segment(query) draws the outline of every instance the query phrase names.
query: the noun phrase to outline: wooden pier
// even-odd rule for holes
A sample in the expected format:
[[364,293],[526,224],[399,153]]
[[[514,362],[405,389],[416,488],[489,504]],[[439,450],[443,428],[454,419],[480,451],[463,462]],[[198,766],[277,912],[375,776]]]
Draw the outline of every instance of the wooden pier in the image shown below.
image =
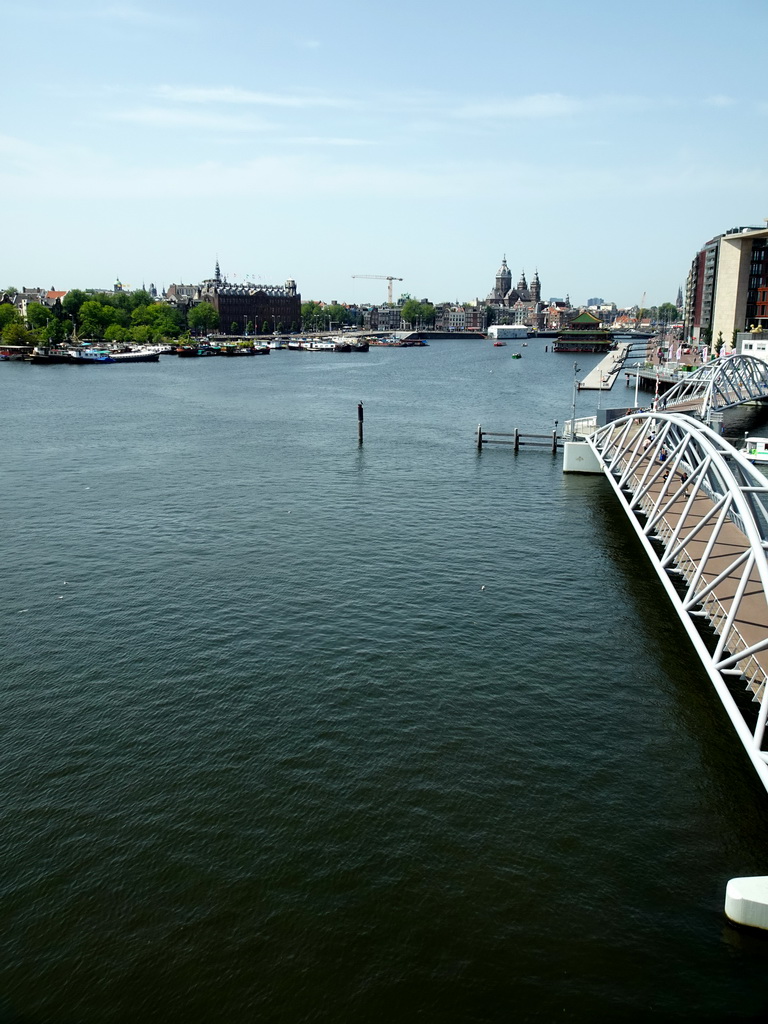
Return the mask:
[[558,448],[563,446],[563,437],[558,437],[556,428],[549,434],[522,434],[517,427],[512,433],[482,431],[482,426],[478,424],[476,439],[478,450],[482,450],[484,445],[489,444],[507,445],[512,446],[515,453],[519,452],[521,446],[530,447],[547,448],[551,450],[552,454],[556,454]]

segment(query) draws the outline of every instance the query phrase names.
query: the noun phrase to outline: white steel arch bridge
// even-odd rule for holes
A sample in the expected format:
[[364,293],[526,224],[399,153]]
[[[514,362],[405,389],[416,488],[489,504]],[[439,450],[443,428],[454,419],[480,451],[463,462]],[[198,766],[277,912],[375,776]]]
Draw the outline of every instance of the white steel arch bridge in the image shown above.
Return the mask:
[[[587,439],[628,516],[704,666],[762,782],[768,791],[768,569],[768,480],[711,428],[682,413],[657,412],[628,415],[601,428]],[[707,637],[699,627],[706,622],[714,632]]]
[[747,402],[768,401],[768,363],[752,356],[738,354],[730,356],[717,358],[693,371],[658,398],[656,405],[657,410],[685,412],[710,423],[713,415]]

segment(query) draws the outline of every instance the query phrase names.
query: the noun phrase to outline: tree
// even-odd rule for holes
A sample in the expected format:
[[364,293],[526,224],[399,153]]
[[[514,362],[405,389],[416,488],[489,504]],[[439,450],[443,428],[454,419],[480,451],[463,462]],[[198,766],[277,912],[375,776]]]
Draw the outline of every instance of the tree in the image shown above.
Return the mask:
[[723,338],[722,331],[719,331],[717,339],[715,345],[715,349],[716,355],[720,355],[722,349],[724,344],[724,340]]
[[403,304],[401,311],[401,317],[406,323],[410,323],[413,327],[417,321],[420,313],[421,305],[417,300],[409,299]]
[[72,329],[72,323],[68,320],[62,320],[52,317],[49,322],[42,332],[47,341],[54,344],[59,344],[65,341]]
[[333,303],[326,306],[323,311],[323,318],[326,324],[329,322],[341,325],[347,323],[348,319],[348,311],[346,307],[337,303]]
[[678,309],[673,303],[668,302],[661,304],[658,308],[658,319],[663,323],[669,323],[678,319]]
[[435,314],[435,309],[434,305],[428,302],[421,303],[420,320],[426,325],[430,325],[434,322]]
[[118,311],[114,308],[91,299],[83,303],[79,312],[80,332],[87,337],[99,339],[103,338],[104,332],[109,325],[117,321]]
[[108,326],[103,334],[106,341],[123,343],[129,340],[130,336],[130,329],[119,325],[115,323]]
[[190,329],[196,331],[203,333],[209,333],[219,328],[220,320],[219,315],[214,308],[209,302],[202,302],[189,310],[187,317],[187,322]]
[[150,326],[155,339],[168,338],[177,338],[183,328],[182,315],[175,308],[163,303],[151,303],[153,304],[140,306],[133,310],[130,317],[130,322],[133,327],[140,326]]
[[65,314],[74,318],[75,322],[79,324],[79,316],[82,305],[90,299],[86,292],[76,289],[68,291],[61,303]]
[[39,342],[39,337],[34,333],[29,331],[19,322],[10,322],[3,328],[2,335],[3,342],[8,345],[18,346],[31,345]]
[[152,329],[145,324],[129,328],[129,334],[131,342],[135,344],[144,345],[151,343],[154,339],[154,335]]
[[27,313],[26,317],[28,322],[32,327],[37,329],[44,328],[48,322],[52,317],[51,311],[48,307],[38,303],[29,303],[27,306]]
[[418,301],[413,299],[408,299],[403,305],[401,313],[402,319],[413,326],[429,324],[434,321],[435,309],[431,303]]
[[319,303],[312,301],[308,301],[301,304],[301,316],[302,326],[304,330],[316,330],[322,325],[323,319],[323,306]]
[[16,307],[8,303],[0,303],[0,332],[4,331],[5,327],[11,324],[21,323],[20,315]]
[[268,321],[264,320],[262,327],[262,333],[265,334],[269,333],[269,325]]

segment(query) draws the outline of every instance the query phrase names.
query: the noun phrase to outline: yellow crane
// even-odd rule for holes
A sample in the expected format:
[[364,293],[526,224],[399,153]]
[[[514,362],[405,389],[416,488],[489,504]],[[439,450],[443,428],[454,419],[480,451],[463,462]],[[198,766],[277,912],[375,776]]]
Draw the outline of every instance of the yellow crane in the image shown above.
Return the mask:
[[393,301],[393,288],[392,284],[393,280],[402,281],[403,278],[390,275],[361,275],[352,275],[353,278],[376,280],[386,280],[388,283],[388,301],[391,305]]

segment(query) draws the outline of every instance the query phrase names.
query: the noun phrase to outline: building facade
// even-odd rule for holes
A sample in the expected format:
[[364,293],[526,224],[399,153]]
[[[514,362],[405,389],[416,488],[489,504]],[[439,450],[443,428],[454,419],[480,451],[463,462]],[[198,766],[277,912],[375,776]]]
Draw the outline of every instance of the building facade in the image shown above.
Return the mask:
[[214,276],[198,285],[170,285],[166,292],[166,299],[179,305],[189,307],[204,302],[210,303],[219,315],[220,327],[222,331],[245,334],[250,329],[257,333],[271,333],[278,330],[295,331],[301,328],[301,298],[294,280],[288,279],[283,286],[268,286],[249,283],[232,284],[223,279],[217,260]]
[[687,279],[684,314],[685,338],[689,343],[709,345],[715,349],[720,343],[730,348],[735,333],[742,332],[763,322],[766,313],[765,290],[768,285],[768,227],[738,227],[710,239],[694,257]]

